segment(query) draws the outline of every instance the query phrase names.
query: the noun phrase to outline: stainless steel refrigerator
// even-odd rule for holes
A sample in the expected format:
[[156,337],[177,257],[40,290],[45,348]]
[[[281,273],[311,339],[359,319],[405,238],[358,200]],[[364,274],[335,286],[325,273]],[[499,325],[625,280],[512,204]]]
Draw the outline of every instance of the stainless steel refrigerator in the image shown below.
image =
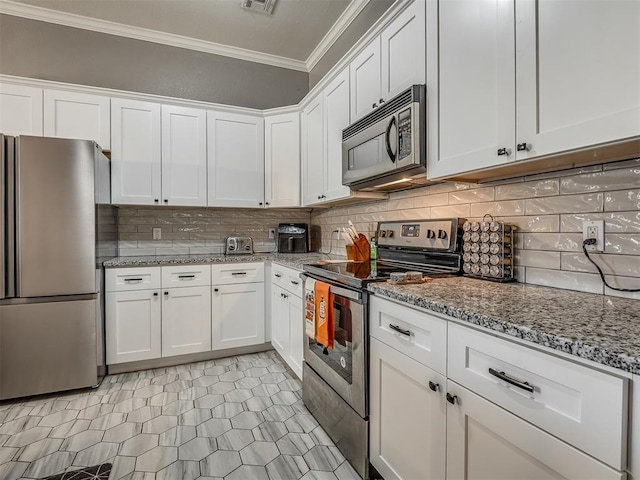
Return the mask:
[[99,196],[108,191],[109,181],[107,159],[93,141],[24,136],[12,137],[0,135],[2,150],[0,180],[2,191],[0,198],[0,381],[0,400],[91,386],[98,383],[99,348],[97,339],[101,337],[99,298],[100,275],[96,257]]

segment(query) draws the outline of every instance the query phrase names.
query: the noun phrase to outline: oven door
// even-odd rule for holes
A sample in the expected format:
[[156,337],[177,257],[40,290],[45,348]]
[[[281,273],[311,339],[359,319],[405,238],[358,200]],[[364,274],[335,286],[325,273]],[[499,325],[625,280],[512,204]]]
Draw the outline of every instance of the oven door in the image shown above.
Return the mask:
[[334,330],[334,349],[328,349],[319,344],[315,340],[305,336],[304,349],[304,361],[329,385],[363,418],[368,414],[366,402],[367,378],[367,342],[366,293],[341,287],[332,284],[331,289],[333,296]]

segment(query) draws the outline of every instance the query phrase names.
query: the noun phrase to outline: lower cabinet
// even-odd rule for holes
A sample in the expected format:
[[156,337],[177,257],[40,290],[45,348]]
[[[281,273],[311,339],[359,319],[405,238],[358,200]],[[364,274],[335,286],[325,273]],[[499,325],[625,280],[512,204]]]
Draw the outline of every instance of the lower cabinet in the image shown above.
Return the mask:
[[217,285],[213,287],[212,304],[212,349],[221,349],[252,345],[264,343],[265,339],[265,313],[264,282],[259,283],[246,283],[223,285]]
[[207,286],[194,287],[174,288],[163,290],[162,321],[162,357],[202,352],[211,350],[211,288]]
[[274,264],[272,268],[271,283],[271,343],[275,349],[299,378],[302,378],[303,348],[305,339],[304,330],[303,304],[302,295],[302,284],[299,271],[279,265]]
[[160,290],[136,290],[132,291],[125,291],[107,292],[105,296],[106,308],[106,346],[107,364],[122,363],[157,358],[161,356],[161,305]]
[[454,403],[449,403],[447,410],[447,479],[533,479],[537,480],[562,478],[571,479],[622,479],[626,475],[605,465],[538,428],[453,382],[448,381],[447,391]]
[[399,479],[441,479],[445,477],[446,420],[445,377],[374,338],[370,339],[370,462],[386,480]]

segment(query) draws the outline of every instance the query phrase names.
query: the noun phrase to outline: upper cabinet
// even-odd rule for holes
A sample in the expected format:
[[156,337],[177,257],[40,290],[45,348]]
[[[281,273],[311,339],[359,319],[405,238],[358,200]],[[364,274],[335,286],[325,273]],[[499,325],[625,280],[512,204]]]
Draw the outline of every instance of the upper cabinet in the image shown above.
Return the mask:
[[209,111],[207,115],[208,165],[208,205],[224,207],[262,207],[264,203],[264,120],[260,116]]
[[44,89],[44,136],[65,138],[94,140],[105,150],[111,150],[110,97],[81,93]]
[[[640,0],[615,1],[597,0],[578,2],[547,0],[517,0],[516,5],[516,53],[517,111],[516,160],[551,154],[640,135]],[[616,26],[603,29],[603,25]]]
[[[560,2],[552,0],[513,0],[507,1],[436,0],[427,3],[427,87],[429,106],[429,140],[428,173],[430,178],[452,177],[462,173],[502,166],[513,161],[553,155],[606,143],[640,136],[640,12],[640,0],[617,2],[594,0],[590,2]],[[601,28],[604,20],[607,25],[616,25],[615,31]]]
[[207,151],[206,112],[200,109],[163,105],[162,110],[162,200],[165,205],[207,206]]
[[413,84],[421,84],[425,82],[425,0],[416,0],[403,11],[367,46],[351,61],[349,68],[351,87],[351,122],[357,120]]
[[39,88],[0,83],[0,133],[7,135],[28,135],[41,136],[43,133],[43,91]]
[[114,204],[156,205],[160,204],[161,196],[161,148],[162,143],[161,120],[161,105],[153,103],[113,98],[111,102],[112,140],[111,164],[112,172],[112,200]]
[[306,206],[322,201],[325,189],[325,166],[323,124],[323,96],[319,95],[310,102],[302,111],[302,150],[303,196],[303,204]]
[[265,206],[270,208],[279,207],[300,207],[300,116],[298,112],[290,113],[268,116],[264,119],[265,139]]

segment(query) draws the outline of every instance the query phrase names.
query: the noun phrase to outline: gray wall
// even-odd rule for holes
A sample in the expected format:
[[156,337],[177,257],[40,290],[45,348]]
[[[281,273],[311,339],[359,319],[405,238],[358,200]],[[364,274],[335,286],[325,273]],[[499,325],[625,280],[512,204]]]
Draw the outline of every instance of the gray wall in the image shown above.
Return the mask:
[[393,4],[395,0],[371,0],[368,4],[343,33],[316,65],[309,74],[309,89],[313,88],[323,77],[347,52]]
[[262,109],[297,104],[308,91],[308,73],[301,72],[184,49],[42,22],[8,15],[0,15],[0,73],[49,80],[233,105]]

